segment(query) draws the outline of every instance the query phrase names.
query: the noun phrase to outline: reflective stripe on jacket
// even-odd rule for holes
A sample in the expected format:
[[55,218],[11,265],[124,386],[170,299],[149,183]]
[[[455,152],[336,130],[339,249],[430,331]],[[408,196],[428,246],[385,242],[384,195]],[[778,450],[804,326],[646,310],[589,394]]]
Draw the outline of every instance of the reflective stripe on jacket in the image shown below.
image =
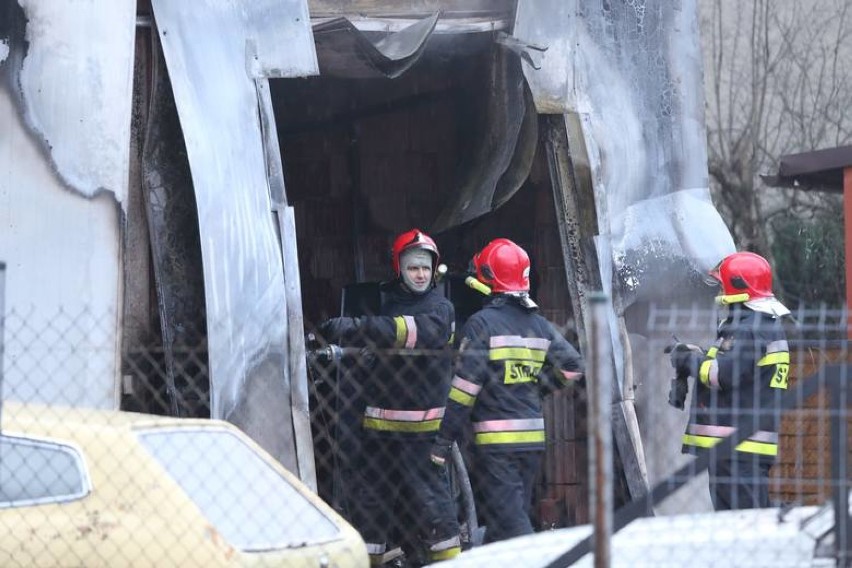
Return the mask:
[[468,418],[473,422],[474,442],[484,450],[495,451],[541,449],[545,442],[545,431],[541,408],[542,385],[569,386],[582,376],[583,368],[581,356],[548,321],[533,311],[524,308],[510,297],[498,296],[468,320],[462,333],[461,346],[440,432],[441,437],[453,440],[458,438]]
[[445,407],[434,408],[426,410],[402,410],[384,409],[368,406],[365,410],[363,421],[363,425],[365,429],[389,432],[437,432],[445,411]]
[[695,382],[689,424],[683,436],[683,451],[692,453],[711,448],[740,428],[750,435],[735,447],[735,453],[757,455],[766,461],[774,461],[778,451],[779,404],[781,395],[787,388],[790,359],[788,342],[781,321],[769,315],[753,311],[742,305],[735,305],[730,308],[729,316],[720,324],[715,345],[708,350],[699,367],[698,376]]
[[408,436],[431,437],[438,430],[443,413],[452,374],[452,342],[455,323],[454,307],[435,287],[423,294],[413,294],[396,285],[383,296],[380,315],[341,319],[340,341],[343,345],[375,349],[377,356],[374,364],[359,374],[360,395],[364,410],[361,420],[363,431],[373,436],[390,437]]

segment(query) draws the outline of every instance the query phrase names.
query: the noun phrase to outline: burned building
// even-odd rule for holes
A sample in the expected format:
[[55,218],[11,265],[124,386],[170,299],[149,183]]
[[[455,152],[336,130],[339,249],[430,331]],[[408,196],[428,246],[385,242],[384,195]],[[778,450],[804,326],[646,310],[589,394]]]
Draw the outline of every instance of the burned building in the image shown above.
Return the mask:
[[[696,277],[734,247],[708,193],[696,2],[646,3],[486,0],[337,1],[269,0],[248,2],[108,1],[54,5],[25,0],[0,0],[0,163],[7,174],[0,177],[5,226],[0,234],[0,261],[7,263],[5,309],[37,330],[54,327],[67,336],[64,351],[42,344],[49,335],[4,340],[4,396],[83,406],[132,408],[184,416],[210,416],[235,422],[307,483],[317,486],[303,335],[322,319],[339,312],[341,292],[347,283],[384,279],[392,234],[416,226],[434,235],[451,271],[463,272],[472,253],[493,236],[510,237],[531,252],[534,292],[545,314],[586,350],[589,292],[606,292],[615,377],[614,426],[623,501],[635,497],[672,469],[673,450],[642,434],[633,399],[639,381],[652,393],[668,383],[666,367],[646,368],[632,357],[648,333],[643,323],[648,303],[662,299],[689,303],[707,296]],[[538,499],[542,527],[587,521],[583,399],[560,394],[547,400],[548,451]],[[647,413],[665,413],[665,399],[645,399]]]

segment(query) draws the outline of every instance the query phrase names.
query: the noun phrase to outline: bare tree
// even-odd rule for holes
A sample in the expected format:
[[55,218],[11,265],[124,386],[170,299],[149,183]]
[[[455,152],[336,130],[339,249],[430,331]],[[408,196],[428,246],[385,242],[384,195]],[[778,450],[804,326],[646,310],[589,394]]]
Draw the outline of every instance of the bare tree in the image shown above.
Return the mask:
[[708,165],[715,204],[727,222],[739,248],[756,251],[771,259],[771,223],[774,216],[794,214],[806,217],[837,209],[837,196],[764,188],[757,174],[774,171],[781,155],[849,144],[852,136],[852,79],[848,70],[852,61],[852,27],[850,23],[851,0],[700,0],[700,6],[707,106]]

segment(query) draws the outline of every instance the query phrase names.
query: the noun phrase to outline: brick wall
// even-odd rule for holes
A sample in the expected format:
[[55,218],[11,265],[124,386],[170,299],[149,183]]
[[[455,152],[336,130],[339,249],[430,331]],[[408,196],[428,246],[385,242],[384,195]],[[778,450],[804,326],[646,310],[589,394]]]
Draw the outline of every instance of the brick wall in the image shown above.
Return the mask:
[[[782,416],[778,461],[771,471],[772,484],[770,490],[771,498],[784,503],[821,504],[832,496],[830,426],[826,393],[819,393],[805,400],[801,410],[789,411]],[[852,360],[852,355],[844,350],[797,349],[793,347],[791,351],[791,388],[802,378],[813,375],[822,365]],[[852,437],[852,415],[847,418],[848,433]],[[847,454],[847,464],[852,462],[852,447]],[[852,472],[847,472],[847,478],[852,479]]]

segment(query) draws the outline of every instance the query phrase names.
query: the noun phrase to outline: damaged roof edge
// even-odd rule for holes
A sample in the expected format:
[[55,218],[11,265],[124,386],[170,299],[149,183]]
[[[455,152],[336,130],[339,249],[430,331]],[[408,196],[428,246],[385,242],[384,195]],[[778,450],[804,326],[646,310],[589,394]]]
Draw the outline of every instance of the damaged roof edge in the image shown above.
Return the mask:
[[444,16],[452,18],[469,17],[494,17],[501,14],[514,12],[517,0],[407,0],[403,2],[396,0],[348,0],[344,2],[337,0],[309,0],[309,10],[313,17],[337,17],[358,14],[371,17],[412,18],[419,19],[428,15],[435,11],[441,11]]
[[[488,17],[476,17],[454,18],[449,17],[442,13],[432,33],[442,34],[475,33],[504,30],[510,28],[511,18],[509,14],[505,14],[501,17],[494,18]],[[312,17],[311,22],[312,26],[321,25],[338,18],[342,16],[351,22],[356,29],[362,32],[398,32],[423,19],[411,17],[402,18],[382,17],[368,17],[352,14],[344,14],[340,16]]]

